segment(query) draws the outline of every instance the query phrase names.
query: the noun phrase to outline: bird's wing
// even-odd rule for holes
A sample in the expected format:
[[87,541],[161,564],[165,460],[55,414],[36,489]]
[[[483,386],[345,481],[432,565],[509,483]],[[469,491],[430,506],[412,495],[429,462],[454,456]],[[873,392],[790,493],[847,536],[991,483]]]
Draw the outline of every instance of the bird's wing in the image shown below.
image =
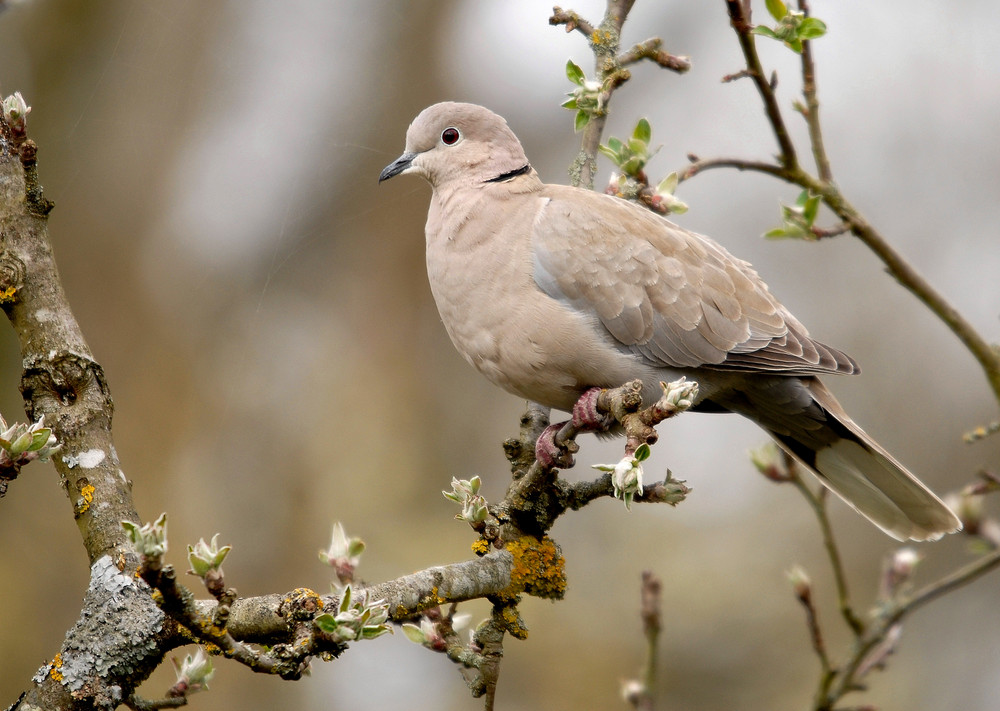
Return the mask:
[[802,374],[858,372],[858,367],[848,355],[812,340],[803,326],[770,294],[767,287],[748,263],[735,258],[714,241],[681,228],[648,211],[619,199],[565,186],[546,186],[544,203],[533,225],[534,280],[546,294],[598,319],[622,348],[644,357],[653,364],[672,367],[703,367]]

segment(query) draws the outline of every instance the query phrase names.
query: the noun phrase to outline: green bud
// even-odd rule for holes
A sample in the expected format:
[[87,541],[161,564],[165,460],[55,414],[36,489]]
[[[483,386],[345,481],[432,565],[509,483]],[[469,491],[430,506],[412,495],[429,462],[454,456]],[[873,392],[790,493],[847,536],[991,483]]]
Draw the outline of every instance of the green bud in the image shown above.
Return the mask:
[[206,543],[202,538],[195,546],[187,545],[189,564],[191,568],[190,573],[204,579],[210,571],[221,571],[222,564],[228,554],[231,550],[231,546],[224,546],[220,548],[217,541],[220,534],[216,533],[211,539],[211,543]]
[[161,557],[167,550],[166,526],[167,522],[166,513],[163,513],[156,521],[139,526],[129,521],[122,521],[121,524],[131,542],[139,554],[148,557]]

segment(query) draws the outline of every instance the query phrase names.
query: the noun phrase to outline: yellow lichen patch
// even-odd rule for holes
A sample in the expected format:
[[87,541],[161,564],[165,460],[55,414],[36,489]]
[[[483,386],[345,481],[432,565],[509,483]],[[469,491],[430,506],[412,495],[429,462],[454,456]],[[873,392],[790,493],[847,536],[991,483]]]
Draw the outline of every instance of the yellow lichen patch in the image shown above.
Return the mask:
[[0,292],[0,304],[6,304],[15,302],[16,287],[11,286],[4,289]]
[[278,614],[287,619],[297,621],[309,621],[325,606],[322,598],[313,590],[303,587],[295,589],[283,598],[278,610]]
[[613,33],[599,28],[594,30],[591,36],[591,44],[597,46],[609,46],[613,41]]
[[77,503],[77,514],[79,515],[85,513],[89,508],[93,500],[95,490],[94,486],[89,483],[81,487],[80,491],[81,495],[81,499]]
[[64,678],[59,670],[63,665],[61,654],[57,653],[54,658],[52,663],[50,666],[49,674],[52,679],[56,681],[60,681]]
[[199,641],[189,629],[185,625],[177,624],[177,631],[179,635],[190,642],[197,642]]
[[210,618],[203,618],[198,620],[198,628],[202,639],[206,637],[214,639],[221,639],[227,634],[225,630],[213,623]]
[[490,550],[490,542],[483,538],[479,538],[471,544],[472,551],[478,556],[486,555]]
[[524,536],[518,539],[507,542],[505,548],[514,557],[511,573],[511,588],[513,593],[524,592],[537,597],[555,599],[562,599],[566,589],[565,562],[555,542],[547,536],[540,540],[532,536]]
[[208,641],[207,637],[212,636],[217,639],[221,639],[225,636],[226,632],[206,621],[198,621],[199,635],[192,632],[190,628],[184,625],[178,624],[176,629],[178,634],[183,638],[192,643],[202,645],[206,652],[214,656],[226,654],[222,648],[213,642]]
[[447,603],[447,599],[439,595],[439,590],[438,586],[433,586],[430,591],[429,595],[421,597],[418,601],[416,611],[422,611]]
[[502,609],[501,616],[505,627],[505,631],[516,639],[523,640],[527,639],[528,635],[528,630],[523,621],[516,606],[509,606]]

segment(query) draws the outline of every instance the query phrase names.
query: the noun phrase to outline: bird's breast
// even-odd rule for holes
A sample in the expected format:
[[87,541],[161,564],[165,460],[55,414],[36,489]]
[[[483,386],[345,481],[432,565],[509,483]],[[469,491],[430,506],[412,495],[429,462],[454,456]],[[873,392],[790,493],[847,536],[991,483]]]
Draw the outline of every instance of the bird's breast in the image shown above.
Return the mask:
[[551,407],[569,410],[581,392],[591,386],[614,386],[640,375],[633,372],[635,359],[612,345],[610,340],[599,336],[603,329],[593,315],[584,314],[542,292],[535,281],[531,239],[534,220],[544,200],[530,196],[517,196],[500,215],[489,214],[494,200],[458,200],[464,211],[459,212],[449,200],[433,200],[427,226],[427,267],[430,284],[442,321],[455,347],[465,359],[490,380],[509,392]]

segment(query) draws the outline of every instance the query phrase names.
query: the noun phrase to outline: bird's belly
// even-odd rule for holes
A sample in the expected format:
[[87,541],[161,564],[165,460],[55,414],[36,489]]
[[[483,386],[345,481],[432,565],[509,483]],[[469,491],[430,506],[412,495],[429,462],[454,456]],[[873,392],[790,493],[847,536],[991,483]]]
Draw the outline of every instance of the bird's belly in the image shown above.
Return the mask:
[[635,378],[641,378],[646,386],[646,395],[658,395],[658,381],[680,376],[646,363],[642,358],[616,347],[611,338],[600,335],[604,330],[600,323],[547,296],[532,285],[515,290],[478,288],[469,284],[460,298],[441,299],[434,288],[440,315],[453,344],[462,356],[492,382],[511,393],[546,406],[569,411],[582,392],[592,387],[615,387]]

